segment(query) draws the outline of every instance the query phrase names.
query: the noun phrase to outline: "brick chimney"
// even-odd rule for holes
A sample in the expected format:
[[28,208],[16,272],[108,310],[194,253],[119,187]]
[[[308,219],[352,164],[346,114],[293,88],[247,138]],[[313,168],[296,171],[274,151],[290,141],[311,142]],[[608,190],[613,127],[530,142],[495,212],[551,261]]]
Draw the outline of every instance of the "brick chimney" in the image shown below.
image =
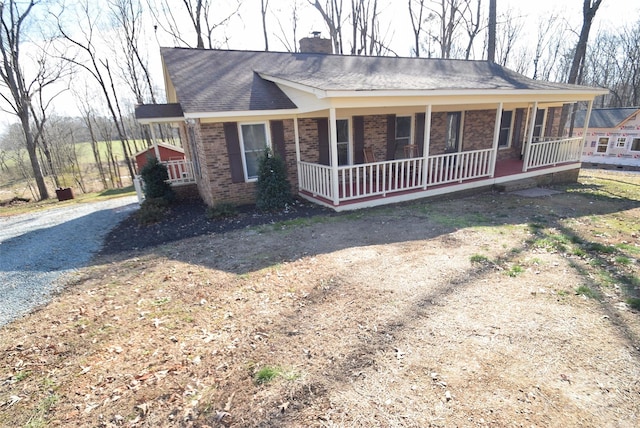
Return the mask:
[[311,33],[313,37],[307,37],[300,40],[300,53],[314,53],[333,54],[333,47],[330,39],[325,39],[321,37],[321,33],[319,31],[315,31]]

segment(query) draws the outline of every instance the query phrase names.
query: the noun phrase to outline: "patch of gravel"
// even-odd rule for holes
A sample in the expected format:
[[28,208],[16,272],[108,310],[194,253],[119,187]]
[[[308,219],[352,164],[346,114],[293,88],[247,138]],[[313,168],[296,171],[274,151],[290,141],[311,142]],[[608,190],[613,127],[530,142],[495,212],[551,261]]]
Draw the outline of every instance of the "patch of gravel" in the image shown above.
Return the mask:
[[95,203],[85,203],[26,214],[0,218],[0,326],[28,313],[34,308],[48,302],[52,294],[58,289],[61,276],[86,265],[103,244],[103,239],[109,230],[138,208],[136,197],[124,197]]

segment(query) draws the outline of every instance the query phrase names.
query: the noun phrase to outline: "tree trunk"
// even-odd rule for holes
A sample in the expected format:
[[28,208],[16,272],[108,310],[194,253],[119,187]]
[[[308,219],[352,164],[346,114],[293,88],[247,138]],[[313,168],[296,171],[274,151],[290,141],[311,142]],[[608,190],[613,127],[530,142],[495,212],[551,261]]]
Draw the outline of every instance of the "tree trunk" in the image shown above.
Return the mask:
[[42,200],[50,198],[44,179],[37,155],[36,146],[30,129],[29,116],[28,111],[27,111],[20,115],[20,118],[23,130],[25,136],[26,146],[34,176],[40,199]]
[[488,43],[487,60],[492,63],[495,62],[496,40],[496,0],[489,0],[489,16],[488,39]]

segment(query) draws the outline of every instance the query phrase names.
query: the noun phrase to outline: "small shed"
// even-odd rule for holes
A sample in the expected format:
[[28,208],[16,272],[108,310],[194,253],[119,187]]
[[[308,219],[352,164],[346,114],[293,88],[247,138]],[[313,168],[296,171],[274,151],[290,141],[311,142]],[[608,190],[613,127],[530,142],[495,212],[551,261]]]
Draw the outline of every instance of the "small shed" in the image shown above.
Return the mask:
[[[157,149],[160,157],[159,162],[166,162],[180,160],[185,160],[185,154],[182,148],[172,145],[164,143],[157,143]],[[146,165],[148,159],[154,157],[158,157],[156,153],[156,147],[152,145],[134,155],[138,172]]]

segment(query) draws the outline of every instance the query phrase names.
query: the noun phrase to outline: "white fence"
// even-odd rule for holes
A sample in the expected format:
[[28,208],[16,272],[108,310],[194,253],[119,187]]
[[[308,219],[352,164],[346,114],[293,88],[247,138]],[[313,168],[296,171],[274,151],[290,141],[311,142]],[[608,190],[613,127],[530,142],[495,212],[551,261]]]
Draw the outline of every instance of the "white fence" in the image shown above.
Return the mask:
[[[494,159],[492,149],[473,151],[432,156],[427,158],[427,167],[425,172],[425,158],[414,158],[345,166],[339,166],[338,171],[338,181],[339,201],[386,195],[392,193],[421,189],[425,189],[429,186],[439,185],[490,176]],[[300,175],[299,180],[300,189],[310,193],[315,197],[321,197],[333,202],[331,167],[313,163],[299,162]]]
[[193,165],[192,161],[182,160],[173,160],[169,161],[165,161],[161,162],[166,166],[169,177],[168,183],[172,184],[177,184],[190,183],[195,182],[195,177]]
[[524,171],[533,168],[548,166],[566,162],[580,161],[582,146],[582,137],[575,137],[560,140],[535,142],[528,146],[528,153],[524,156],[527,161],[524,166]]

